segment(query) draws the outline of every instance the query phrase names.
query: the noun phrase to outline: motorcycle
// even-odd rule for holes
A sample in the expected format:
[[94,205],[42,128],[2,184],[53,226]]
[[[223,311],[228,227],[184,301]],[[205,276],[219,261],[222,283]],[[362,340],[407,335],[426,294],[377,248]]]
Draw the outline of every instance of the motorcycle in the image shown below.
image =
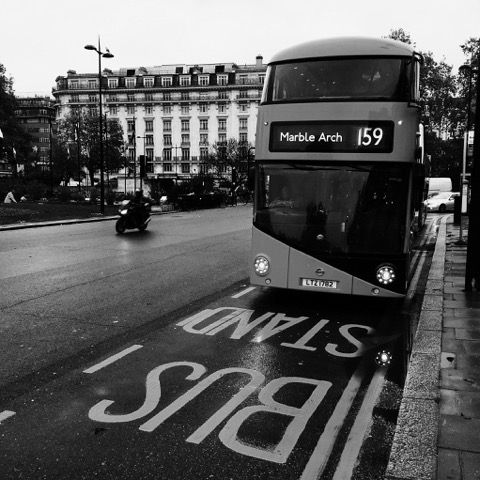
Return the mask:
[[147,202],[140,204],[136,204],[128,200],[124,200],[119,209],[120,218],[117,221],[115,226],[117,233],[122,234],[124,233],[126,229],[137,229],[140,231],[144,231],[147,227],[151,219],[150,213],[151,207],[149,203]]

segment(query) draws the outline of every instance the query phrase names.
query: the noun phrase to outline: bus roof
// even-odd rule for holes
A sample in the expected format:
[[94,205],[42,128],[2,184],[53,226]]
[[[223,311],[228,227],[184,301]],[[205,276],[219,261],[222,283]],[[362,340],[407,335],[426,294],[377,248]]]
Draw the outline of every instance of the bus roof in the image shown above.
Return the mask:
[[311,58],[327,57],[350,56],[412,56],[415,52],[411,46],[402,42],[389,39],[385,39],[364,37],[336,37],[307,42],[290,47],[274,55],[270,62],[271,63]]

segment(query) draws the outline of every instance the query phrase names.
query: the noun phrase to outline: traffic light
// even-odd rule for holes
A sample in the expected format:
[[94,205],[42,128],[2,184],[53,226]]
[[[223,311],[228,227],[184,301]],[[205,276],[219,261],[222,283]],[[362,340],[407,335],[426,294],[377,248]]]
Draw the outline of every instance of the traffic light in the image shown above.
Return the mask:
[[146,166],[145,157],[144,155],[140,155],[139,157],[140,169],[140,177],[142,178],[146,176]]

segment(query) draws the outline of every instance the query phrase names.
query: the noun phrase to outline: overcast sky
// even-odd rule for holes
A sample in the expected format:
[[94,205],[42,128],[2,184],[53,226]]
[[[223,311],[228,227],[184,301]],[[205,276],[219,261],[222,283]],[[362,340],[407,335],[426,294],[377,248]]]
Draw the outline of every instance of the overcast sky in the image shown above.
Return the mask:
[[17,94],[31,93],[50,93],[58,75],[66,75],[67,70],[72,69],[80,73],[98,72],[97,54],[82,48],[87,44],[96,44],[100,35],[102,46],[107,46],[116,57],[103,60],[102,66],[114,70],[124,67],[152,66],[156,65],[234,62],[240,64],[252,64],[259,53],[266,63],[278,51],[301,42],[335,36],[355,35],[379,37],[388,35],[391,29],[403,28],[412,38],[418,50],[432,52],[436,61],[445,61],[456,70],[466,60],[459,46],[471,37],[480,37],[480,0],[344,0],[88,0],[3,0],[0,12],[2,20],[0,31],[0,62],[14,80],[14,89]]

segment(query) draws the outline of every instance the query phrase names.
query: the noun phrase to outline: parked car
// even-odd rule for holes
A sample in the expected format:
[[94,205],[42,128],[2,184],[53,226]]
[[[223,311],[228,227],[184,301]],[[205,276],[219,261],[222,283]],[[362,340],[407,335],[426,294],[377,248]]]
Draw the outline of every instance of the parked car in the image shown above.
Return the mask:
[[454,210],[454,205],[455,197],[459,196],[459,192],[439,192],[426,200],[425,203],[428,211],[436,211],[441,213]]

